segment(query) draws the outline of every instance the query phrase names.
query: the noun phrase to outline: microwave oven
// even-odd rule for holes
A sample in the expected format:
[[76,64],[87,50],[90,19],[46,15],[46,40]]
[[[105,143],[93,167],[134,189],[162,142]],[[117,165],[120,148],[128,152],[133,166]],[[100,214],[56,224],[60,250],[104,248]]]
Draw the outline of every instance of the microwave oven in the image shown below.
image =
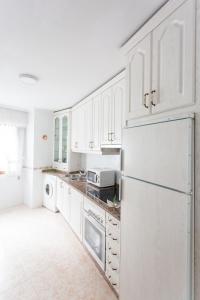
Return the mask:
[[115,185],[115,171],[110,169],[94,168],[96,169],[89,169],[87,172],[87,182],[92,184],[98,187],[106,187]]

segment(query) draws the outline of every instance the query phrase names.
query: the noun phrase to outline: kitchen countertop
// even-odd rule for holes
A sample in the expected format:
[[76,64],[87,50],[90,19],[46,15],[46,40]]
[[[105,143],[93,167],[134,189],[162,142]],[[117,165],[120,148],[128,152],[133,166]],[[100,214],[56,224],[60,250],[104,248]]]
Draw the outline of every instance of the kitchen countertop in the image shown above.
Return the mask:
[[120,220],[120,208],[109,207],[106,203],[95,197],[87,193],[87,182],[83,181],[76,180],[72,180],[67,176],[66,178],[67,173],[65,172],[53,169],[47,169],[42,171],[44,173],[59,177],[61,179],[65,182],[73,187],[80,192],[86,197],[100,207],[117,219]]

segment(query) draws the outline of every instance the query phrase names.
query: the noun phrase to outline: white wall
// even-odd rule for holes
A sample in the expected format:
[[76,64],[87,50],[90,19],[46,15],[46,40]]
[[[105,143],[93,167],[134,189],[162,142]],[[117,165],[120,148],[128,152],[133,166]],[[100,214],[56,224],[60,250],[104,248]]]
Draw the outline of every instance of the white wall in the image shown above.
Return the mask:
[[[23,203],[23,191],[24,187],[23,174],[22,174],[21,178],[14,176],[0,175],[0,209],[4,209],[13,206],[18,205]],[[26,127],[28,122],[28,113],[10,109],[6,108],[0,108],[0,123],[11,124],[20,127]]]
[[2,175],[1,177],[0,175],[0,210],[3,209],[13,206],[18,205],[23,203],[23,180],[13,176],[11,177]]
[[[35,109],[29,113],[29,121],[27,130],[26,145],[26,150],[24,170],[24,203],[28,206],[32,208],[40,207],[42,205],[43,197],[43,178],[42,169],[48,167],[52,167],[53,133],[53,112],[46,110]],[[43,135],[47,135],[48,139],[43,141],[42,137]]]

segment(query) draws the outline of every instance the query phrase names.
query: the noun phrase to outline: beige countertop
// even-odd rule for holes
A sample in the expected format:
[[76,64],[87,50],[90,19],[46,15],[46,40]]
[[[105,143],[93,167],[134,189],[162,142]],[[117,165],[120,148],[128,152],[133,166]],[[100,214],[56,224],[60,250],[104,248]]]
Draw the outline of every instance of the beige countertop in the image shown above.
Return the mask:
[[120,208],[109,207],[106,203],[95,197],[87,193],[87,182],[80,181],[76,180],[71,180],[70,177],[66,177],[67,172],[60,171],[53,169],[46,169],[48,170],[43,170],[43,174],[44,173],[56,176],[60,178],[65,182],[73,187],[80,192],[86,197],[97,205],[104,209],[107,212],[111,214],[111,215],[119,220],[120,220]]

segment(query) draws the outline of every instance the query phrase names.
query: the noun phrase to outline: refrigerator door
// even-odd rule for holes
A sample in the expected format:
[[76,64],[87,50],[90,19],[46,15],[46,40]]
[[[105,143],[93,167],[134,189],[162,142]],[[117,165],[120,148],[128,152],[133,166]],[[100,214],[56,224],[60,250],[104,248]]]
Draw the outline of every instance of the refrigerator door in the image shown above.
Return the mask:
[[190,118],[184,119],[147,125],[145,126],[136,127],[124,130],[123,135],[124,164],[123,167],[124,175],[174,189],[180,191],[187,193],[190,193],[192,189],[192,168],[191,164],[192,160],[193,138],[192,131],[193,133],[193,120]]
[[121,255],[120,278],[120,299],[124,300],[128,300],[132,299],[137,300],[190,300],[191,250],[191,196],[181,193],[129,178],[123,178],[123,198],[121,206]]

